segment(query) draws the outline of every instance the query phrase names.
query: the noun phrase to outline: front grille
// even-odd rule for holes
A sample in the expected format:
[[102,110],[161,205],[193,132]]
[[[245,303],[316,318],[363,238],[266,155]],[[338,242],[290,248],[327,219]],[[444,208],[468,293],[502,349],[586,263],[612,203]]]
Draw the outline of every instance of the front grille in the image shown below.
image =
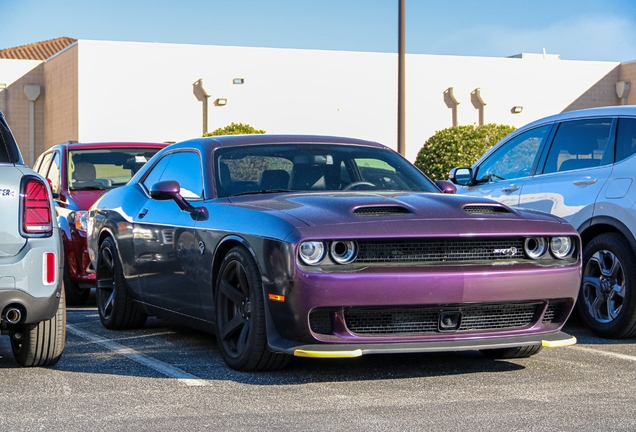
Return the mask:
[[411,212],[406,208],[398,206],[370,206],[368,207],[361,207],[354,210],[354,214],[361,216],[382,216],[399,215],[410,214]]
[[505,214],[509,214],[511,212],[507,208],[499,206],[472,205],[468,205],[464,207],[464,211],[469,214],[497,215]]
[[344,310],[344,316],[347,327],[353,333],[365,335],[420,334],[427,333],[439,333],[439,318],[441,313],[458,312],[462,314],[459,325],[454,331],[464,332],[515,329],[519,329],[533,325],[544,306],[540,302],[530,304],[482,305],[476,306],[416,308],[412,307],[383,309],[352,308]]
[[358,242],[359,250],[355,263],[402,263],[425,262],[456,262],[489,261],[517,259],[523,259],[523,238],[501,238],[499,239],[485,239],[449,240],[381,241],[362,241]]

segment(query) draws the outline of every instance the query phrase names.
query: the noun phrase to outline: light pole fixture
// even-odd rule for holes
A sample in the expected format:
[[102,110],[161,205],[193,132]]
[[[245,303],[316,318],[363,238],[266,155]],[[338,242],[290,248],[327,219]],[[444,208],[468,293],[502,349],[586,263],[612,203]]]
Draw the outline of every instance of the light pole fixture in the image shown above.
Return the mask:
[[484,111],[487,104],[483,99],[482,92],[481,88],[477,88],[471,92],[471,101],[473,105],[479,112],[479,126],[484,126]]
[[631,83],[628,81],[617,81],[615,87],[617,96],[620,100],[621,101],[621,105],[627,105],[627,97],[629,93],[631,87]]
[[29,124],[30,132],[29,159],[29,164],[32,168],[34,163],[35,157],[35,102],[40,95],[41,87],[38,85],[29,84],[24,86],[24,93],[29,101],[30,107],[30,126]]
[[203,79],[199,79],[193,83],[193,93],[198,101],[202,102],[202,127],[203,135],[208,132],[208,101],[211,95],[207,93],[203,87]]

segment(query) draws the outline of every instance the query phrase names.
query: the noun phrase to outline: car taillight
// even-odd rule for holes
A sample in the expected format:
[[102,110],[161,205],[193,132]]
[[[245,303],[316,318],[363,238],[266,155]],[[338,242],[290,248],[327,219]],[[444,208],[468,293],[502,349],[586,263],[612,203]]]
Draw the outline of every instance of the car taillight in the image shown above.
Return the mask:
[[20,197],[21,201],[21,208],[22,230],[25,235],[48,235],[52,234],[53,227],[49,193],[45,183],[38,178],[34,177],[26,177],[23,181],[21,193]]
[[51,285],[55,283],[57,273],[56,256],[54,252],[45,252],[43,258],[43,273],[42,271],[44,285]]

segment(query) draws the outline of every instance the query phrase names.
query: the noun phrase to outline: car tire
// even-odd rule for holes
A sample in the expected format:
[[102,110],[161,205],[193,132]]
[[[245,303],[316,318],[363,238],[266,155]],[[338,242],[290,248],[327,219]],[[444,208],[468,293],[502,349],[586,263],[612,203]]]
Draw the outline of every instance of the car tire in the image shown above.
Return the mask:
[[34,324],[25,324],[11,336],[11,344],[14,357],[17,363],[24,367],[47,366],[54,366],[60,359],[65,346],[66,328],[66,306],[64,290],[61,290],[57,310],[55,315],[51,319]]
[[130,298],[124,277],[121,263],[114,240],[109,236],[101,244],[98,253],[96,275],[96,301],[100,319],[105,328],[119,330],[139,328],[143,326],[148,316],[140,311]]
[[630,338],[636,336],[636,265],[636,255],[630,244],[622,235],[615,233],[605,233],[594,238],[586,246],[583,253],[583,276],[577,306],[580,317],[591,330],[598,336],[608,338]]
[[489,358],[498,359],[527,358],[534,355],[541,351],[542,347],[541,345],[530,345],[528,346],[514,347],[508,348],[488,349],[480,350],[482,354]]
[[81,288],[78,283],[71,280],[69,266],[68,261],[66,259],[63,274],[63,290],[65,291],[67,306],[79,306],[84,305],[87,301],[90,295],[90,289]]
[[243,247],[237,246],[230,250],[224,258],[219,271],[215,292],[216,336],[220,352],[227,365],[233,369],[241,371],[258,371],[282,369],[291,360],[289,355],[270,351],[267,344],[263,290],[259,269],[252,255]]

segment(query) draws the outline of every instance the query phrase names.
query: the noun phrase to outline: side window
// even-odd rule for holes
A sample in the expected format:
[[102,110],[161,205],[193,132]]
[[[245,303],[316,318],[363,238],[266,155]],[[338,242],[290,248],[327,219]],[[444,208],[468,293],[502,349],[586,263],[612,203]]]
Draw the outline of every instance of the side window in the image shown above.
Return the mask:
[[[146,179],[144,183],[148,188],[158,181],[174,180],[178,182],[181,190],[180,193],[184,198],[201,198],[203,194],[203,184],[200,158],[198,153],[192,152],[179,152],[163,159],[155,166],[150,174]],[[159,175],[159,179],[155,180],[155,175]]]
[[36,164],[37,168],[37,172],[41,175],[46,178],[47,174],[53,154],[54,153],[46,153],[42,158],[41,164],[39,166]]
[[55,152],[53,158],[50,168],[46,177],[50,180],[52,192],[55,193],[60,193],[60,157],[58,152]]
[[481,164],[476,177],[479,182],[494,182],[525,177],[530,175],[542,144],[550,131],[551,125],[546,125],[528,131],[517,136],[506,143]]
[[627,158],[636,153],[636,119],[632,118],[620,118],[618,122],[618,131],[616,145],[616,163]]
[[161,177],[169,162],[173,155],[169,154],[170,155],[165,156],[157,163],[154,166],[146,176],[142,183],[147,190],[149,191],[153,185],[160,181]]
[[609,139],[612,119],[605,119],[595,119],[571,121],[564,122],[560,124],[547,157],[545,166],[544,173],[562,172],[599,166],[611,162],[605,153]]

